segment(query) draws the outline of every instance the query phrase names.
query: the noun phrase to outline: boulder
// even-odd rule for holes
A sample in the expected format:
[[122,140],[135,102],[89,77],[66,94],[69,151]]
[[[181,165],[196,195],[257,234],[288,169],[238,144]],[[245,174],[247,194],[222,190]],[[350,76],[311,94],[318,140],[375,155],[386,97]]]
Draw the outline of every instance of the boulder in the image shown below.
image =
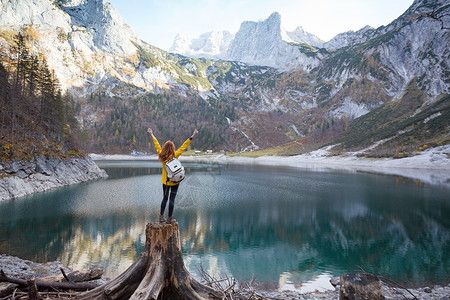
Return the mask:
[[380,300],[385,298],[381,291],[381,283],[379,278],[375,275],[367,273],[356,273],[354,274],[345,274],[340,277],[340,300]]
[[335,287],[339,285],[340,285],[340,277],[334,277],[330,279],[330,283]]

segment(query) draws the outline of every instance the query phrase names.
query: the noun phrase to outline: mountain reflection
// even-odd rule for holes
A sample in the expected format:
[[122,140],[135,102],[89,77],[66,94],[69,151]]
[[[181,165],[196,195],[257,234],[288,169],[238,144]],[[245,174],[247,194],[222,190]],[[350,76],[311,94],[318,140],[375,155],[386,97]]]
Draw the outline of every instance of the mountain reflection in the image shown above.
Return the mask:
[[[450,235],[448,189],[431,186],[418,186],[412,181],[396,181],[387,176],[337,173],[311,172],[288,169],[187,164],[188,176],[180,187],[175,208],[175,215],[180,225],[182,245],[186,266],[197,277],[199,264],[209,273],[233,276],[240,280],[251,280],[252,276],[275,287],[291,283],[297,286],[303,282],[356,271],[361,267],[366,271],[409,283],[446,283],[450,269]],[[38,261],[58,260],[76,270],[102,266],[108,276],[113,277],[124,271],[139,254],[145,242],[145,224],[157,218],[161,194],[161,179],[156,164],[149,166],[106,166],[110,179],[64,188],[0,204],[0,252]]]

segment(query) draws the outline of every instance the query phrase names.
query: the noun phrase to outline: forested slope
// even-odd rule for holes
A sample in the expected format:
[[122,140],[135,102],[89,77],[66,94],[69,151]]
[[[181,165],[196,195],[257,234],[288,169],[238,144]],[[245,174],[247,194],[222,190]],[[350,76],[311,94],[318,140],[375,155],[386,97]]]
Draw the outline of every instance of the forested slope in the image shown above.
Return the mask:
[[0,148],[0,160],[7,160],[12,158],[27,159],[42,155],[49,156],[55,155],[60,156],[80,155],[79,126],[75,116],[75,105],[71,96],[62,94],[58,80],[48,66],[44,54],[30,52],[28,43],[29,37],[26,31],[22,31],[13,37],[14,41],[13,53],[6,55],[2,52],[0,63]]

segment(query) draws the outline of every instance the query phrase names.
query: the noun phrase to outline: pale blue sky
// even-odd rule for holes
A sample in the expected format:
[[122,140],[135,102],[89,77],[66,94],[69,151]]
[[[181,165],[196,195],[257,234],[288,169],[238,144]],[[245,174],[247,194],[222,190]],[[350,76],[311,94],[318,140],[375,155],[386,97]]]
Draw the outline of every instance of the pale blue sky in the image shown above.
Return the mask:
[[367,25],[377,28],[377,27],[388,24],[408,9],[414,0],[105,0],[114,6],[122,16],[125,22],[131,26],[141,39],[164,50],[169,50],[177,33],[187,34],[196,37],[205,32],[227,30],[234,34],[238,31],[241,23],[246,20],[253,21],[264,20],[272,13],[276,11],[281,14],[283,27],[288,30],[293,30],[298,26],[326,41],[338,34],[350,30],[357,30]]

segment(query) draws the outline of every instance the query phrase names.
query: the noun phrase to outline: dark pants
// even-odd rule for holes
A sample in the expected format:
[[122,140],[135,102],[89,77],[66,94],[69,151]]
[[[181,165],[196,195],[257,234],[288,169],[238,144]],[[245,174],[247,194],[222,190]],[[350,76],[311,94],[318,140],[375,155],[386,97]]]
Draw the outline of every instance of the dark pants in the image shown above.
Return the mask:
[[177,192],[179,184],[172,186],[170,186],[163,184],[163,199],[161,204],[160,215],[162,216],[164,213],[169,195],[170,193],[169,212],[169,217],[172,217],[174,206],[175,199]]

